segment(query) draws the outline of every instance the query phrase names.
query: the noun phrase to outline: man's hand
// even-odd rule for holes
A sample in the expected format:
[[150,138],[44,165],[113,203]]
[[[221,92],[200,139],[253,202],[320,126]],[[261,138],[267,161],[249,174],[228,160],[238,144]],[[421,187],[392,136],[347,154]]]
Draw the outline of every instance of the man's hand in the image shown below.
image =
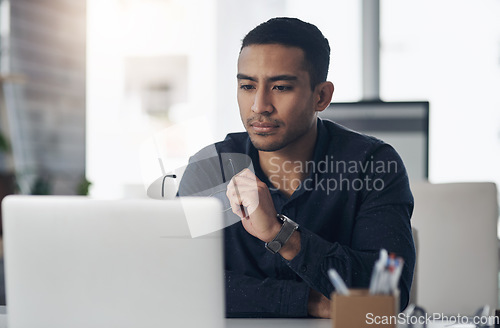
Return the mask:
[[228,185],[226,194],[230,202],[233,212],[242,219],[242,223],[247,232],[265,242],[271,241],[281,229],[281,225],[276,218],[277,214],[267,185],[260,181],[249,169],[245,169],[234,176]]
[[308,314],[315,317],[326,318],[331,318],[331,305],[330,300],[320,293],[313,289],[310,290],[308,305]]

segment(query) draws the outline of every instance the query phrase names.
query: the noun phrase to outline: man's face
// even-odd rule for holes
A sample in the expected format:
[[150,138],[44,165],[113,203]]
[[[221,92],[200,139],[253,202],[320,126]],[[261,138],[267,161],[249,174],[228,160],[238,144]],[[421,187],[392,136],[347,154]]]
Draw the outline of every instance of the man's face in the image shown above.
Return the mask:
[[238,59],[238,90],[237,97],[242,121],[254,146],[260,151],[277,151],[298,141],[314,128],[316,121],[316,111],[314,105],[314,93],[311,89],[309,74],[306,67],[303,49],[275,44],[267,45],[251,45],[243,48]]

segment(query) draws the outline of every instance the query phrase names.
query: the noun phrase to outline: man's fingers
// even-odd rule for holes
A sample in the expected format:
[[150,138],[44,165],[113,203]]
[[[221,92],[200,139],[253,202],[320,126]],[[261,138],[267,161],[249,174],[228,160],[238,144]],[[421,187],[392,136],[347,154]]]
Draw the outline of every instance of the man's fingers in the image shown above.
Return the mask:
[[254,202],[258,203],[259,199],[259,192],[258,188],[251,186],[232,186],[228,186],[226,194],[229,200],[234,199],[246,206],[250,206],[250,203]]
[[[258,199],[258,195],[256,196],[248,192],[239,193],[239,197],[234,189],[228,189],[226,195],[230,203],[234,213],[242,217],[248,217],[255,209],[258,205],[259,201]],[[241,212],[241,215],[237,214]],[[243,206],[243,208],[240,207]]]
[[252,212],[258,207],[259,201],[259,194],[257,178],[249,169],[245,169],[232,178],[228,185],[226,194],[232,206],[233,212],[241,217],[249,217],[248,209]]
[[235,176],[230,180],[234,183],[239,187],[243,185],[249,185],[256,186],[260,181],[257,177],[253,176],[241,176],[237,175],[239,176]]
[[249,217],[248,210],[241,204],[237,202],[231,201],[230,202],[232,212],[241,218],[247,218]]
[[246,168],[244,169],[237,174],[237,176],[246,177],[252,177],[256,179],[259,179],[256,176],[250,169]]
[[233,193],[239,193],[240,195],[244,193],[258,193],[258,186],[254,185],[249,185],[245,184],[239,185],[241,184],[234,184],[236,185],[228,186],[227,190],[229,190]]
[[250,169],[246,168],[247,169],[244,169],[233,176],[232,180],[237,179],[244,179],[241,181],[245,181],[247,180],[255,182],[261,181],[259,179]]

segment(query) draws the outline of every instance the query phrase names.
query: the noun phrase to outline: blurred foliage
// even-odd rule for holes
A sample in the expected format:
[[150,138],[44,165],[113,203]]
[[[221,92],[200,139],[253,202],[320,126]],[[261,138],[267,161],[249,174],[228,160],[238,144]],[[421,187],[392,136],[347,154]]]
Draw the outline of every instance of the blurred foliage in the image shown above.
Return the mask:
[[5,136],[0,132],[0,152],[7,152],[11,149],[10,148],[9,144]]
[[85,196],[89,194],[89,187],[90,187],[92,183],[85,178],[87,177],[83,177],[82,180],[78,186],[77,190],[77,194]]
[[51,184],[49,180],[39,176],[35,179],[31,192],[32,195],[50,195],[51,193]]
[[[32,195],[52,195],[52,184],[49,178],[37,176],[28,192]],[[81,195],[85,196],[89,194],[89,189],[92,183],[84,177],[83,177],[77,187],[76,190],[77,195]],[[5,152],[10,152],[10,146],[8,141],[6,137],[0,132],[0,153]],[[15,193],[21,190],[18,179],[14,178]]]

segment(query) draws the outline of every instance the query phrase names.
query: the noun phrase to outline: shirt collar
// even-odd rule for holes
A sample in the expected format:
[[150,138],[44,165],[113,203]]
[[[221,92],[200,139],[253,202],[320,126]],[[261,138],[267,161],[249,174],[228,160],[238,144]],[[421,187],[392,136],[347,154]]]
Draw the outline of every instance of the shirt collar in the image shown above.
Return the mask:
[[[313,160],[317,162],[324,158],[329,144],[329,137],[328,132],[323,122],[320,118],[317,118],[317,137],[314,149],[313,156]],[[257,149],[253,145],[249,137],[246,143],[245,150],[246,154],[248,154],[252,160],[255,171],[256,176],[262,181],[270,188],[273,194],[273,186],[261,169],[259,159],[259,154]],[[300,185],[290,198],[290,200],[297,197],[304,192]],[[278,192],[276,189],[274,192]]]

